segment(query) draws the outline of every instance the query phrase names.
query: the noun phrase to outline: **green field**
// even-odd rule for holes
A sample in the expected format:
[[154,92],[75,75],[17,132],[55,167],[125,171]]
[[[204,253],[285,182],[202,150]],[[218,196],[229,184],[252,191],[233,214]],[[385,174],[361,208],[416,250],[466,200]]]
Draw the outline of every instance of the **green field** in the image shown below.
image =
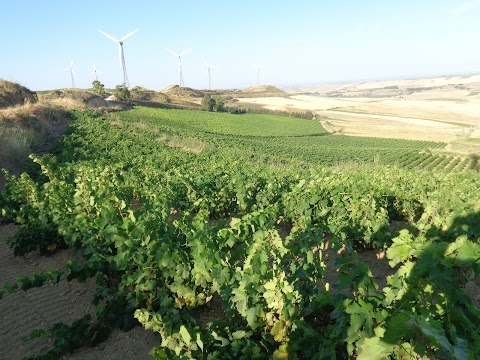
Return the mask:
[[[56,356],[85,343],[99,343],[114,327],[126,330],[138,324],[162,336],[150,355],[157,359],[358,359],[407,358],[474,359],[480,352],[480,312],[465,291],[465,283],[478,277],[480,270],[480,173],[466,169],[469,159],[434,154],[429,150],[443,148],[442,143],[335,136],[327,134],[318,122],[271,115],[238,115],[141,108],[102,116],[91,111],[72,113],[75,118],[69,133],[52,154],[32,158],[39,168],[17,178],[8,176],[5,191],[0,194],[2,221],[23,224],[11,242],[16,256],[39,250],[44,253],[73,247],[83,260],[66,262],[64,268],[38,272],[32,277],[19,277],[17,283],[4,283],[0,296],[66,280],[94,278],[98,287],[93,301],[98,311],[95,320],[82,319],[57,331],[36,332],[56,339],[50,353]],[[361,255],[367,252],[385,254],[391,276],[375,277]]]
[[[437,142],[357,137],[337,135],[333,136],[326,132],[317,121],[291,118],[290,117],[260,114],[248,114],[238,115],[192,111],[168,110],[139,107],[133,110],[119,114],[119,118],[125,121],[124,125],[134,129],[140,128],[157,136],[167,134],[186,139],[198,139],[210,150],[217,152],[240,151],[263,162],[285,162],[294,163],[305,162],[311,165],[334,165],[347,163],[358,164],[380,164],[397,165],[401,167],[423,169],[426,165],[434,163],[438,156],[430,154],[430,149],[442,149],[446,144]],[[464,160],[459,156],[452,156],[448,163],[440,163],[428,169],[436,171],[459,171],[465,168],[447,166],[459,159]],[[420,158],[424,161],[416,163]]]
[[189,133],[202,134],[216,134],[258,137],[266,137],[322,135],[327,133],[318,122],[302,119],[294,119],[284,116],[280,116],[260,114],[244,114],[240,115],[220,113],[212,113],[199,111],[154,109],[145,107],[137,107],[136,109],[119,114],[120,118],[125,119],[132,123],[139,122],[146,123],[161,130],[180,132],[185,131]]

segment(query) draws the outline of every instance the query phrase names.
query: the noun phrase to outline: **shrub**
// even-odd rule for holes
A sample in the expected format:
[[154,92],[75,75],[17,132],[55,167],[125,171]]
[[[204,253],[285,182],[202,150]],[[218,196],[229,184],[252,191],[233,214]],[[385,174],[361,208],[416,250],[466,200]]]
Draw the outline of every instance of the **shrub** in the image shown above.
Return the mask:
[[215,104],[215,100],[209,95],[207,93],[202,100],[202,106],[205,110],[210,112],[214,111]]
[[104,84],[97,80],[95,80],[92,82],[93,92],[101,96],[105,95],[105,91]]
[[130,92],[128,88],[125,84],[121,84],[123,85],[117,85],[115,90],[114,93],[115,97],[119,100],[129,100],[131,96],[130,97]]

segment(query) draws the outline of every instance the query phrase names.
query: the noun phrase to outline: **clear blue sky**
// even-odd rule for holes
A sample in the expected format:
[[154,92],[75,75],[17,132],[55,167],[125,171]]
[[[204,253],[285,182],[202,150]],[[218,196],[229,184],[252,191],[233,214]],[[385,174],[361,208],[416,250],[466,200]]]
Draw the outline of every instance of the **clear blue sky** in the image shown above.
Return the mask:
[[63,71],[73,59],[77,87],[91,88],[93,64],[104,73],[99,78],[109,88],[123,82],[118,56],[118,45],[97,32],[97,28],[119,38],[137,28],[141,30],[125,41],[124,50],[130,84],[157,90],[178,82],[177,60],[165,48],[178,52],[192,48],[182,61],[185,87],[208,88],[208,77],[202,57],[217,68],[211,70],[213,88],[241,88],[256,84],[256,70],[253,64],[261,64],[261,83],[277,86],[388,79],[455,74],[480,73],[480,0],[341,0],[337,1],[317,0],[277,1],[273,0],[211,1],[207,0],[159,1],[130,1],[0,0],[0,21],[2,25],[2,41],[0,53],[0,78],[18,82],[34,90],[51,89],[69,87],[71,83],[68,71]]

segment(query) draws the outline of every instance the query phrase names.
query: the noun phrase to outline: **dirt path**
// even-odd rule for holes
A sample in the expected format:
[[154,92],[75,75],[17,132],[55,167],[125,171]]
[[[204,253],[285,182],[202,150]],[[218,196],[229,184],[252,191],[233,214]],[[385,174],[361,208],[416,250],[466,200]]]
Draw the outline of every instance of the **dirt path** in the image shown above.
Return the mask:
[[[61,281],[58,285],[49,284],[37,289],[32,289],[26,292],[20,291],[10,295],[5,295],[0,302],[0,360],[14,360],[37,354],[49,344],[45,342],[23,342],[22,337],[28,336],[33,328],[47,328],[59,322],[70,324],[88,313],[94,315],[95,309],[91,302],[95,289],[94,281],[89,281],[85,283]],[[151,348],[159,344],[159,338],[153,333],[138,327],[127,333],[120,331],[115,331],[109,339],[95,348],[84,348],[73,354],[66,354],[62,359],[76,360],[85,359],[102,359],[106,360],[123,359],[152,359],[148,354]],[[36,271],[62,267],[68,260],[74,258],[74,253],[70,250],[59,252],[47,258],[38,254],[30,254],[24,257],[15,257],[12,250],[6,245],[6,240],[15,233],[18,227],[14,225],[0,226],[0,285],[8,281],[15,281],[17,275],[31,275]]]

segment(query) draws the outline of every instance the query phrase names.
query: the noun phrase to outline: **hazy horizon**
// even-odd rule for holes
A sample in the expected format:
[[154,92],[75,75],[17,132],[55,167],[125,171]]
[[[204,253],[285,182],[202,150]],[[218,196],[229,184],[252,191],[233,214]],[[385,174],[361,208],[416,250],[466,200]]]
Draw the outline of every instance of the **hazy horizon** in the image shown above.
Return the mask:
[[208,77],[203,58],[217,67],[211,70],[212,89],[237,89],[257,85],[255,64],[261,64],[260,83],[282,87],[438,77],[480,73],[480,47],[476,46],[479,30],[480,0],[426,0],[420,3],[412,0],[390,3],[377,0],[361,3],[350,0],[333,3],[301,1],[285,4],[268,0],[258,3],[250,0],[240,3],[226,3],[217,1],[170,3],[141,1],[134,3],[123,1],[97,3],[89,0],[76,4],[58,1],[23,3],[2,1],[4,29],[12,29],[4,39],[0,61],[0,78],[17,82],[34,90],[47,90],[71,87],[70,73],[65,70],[73,59],[77,88],[91,88],[93,64],[102,72],[98,78],[108,89],[124,82],[118,56],[118,45],[97,31],[100,29],[118,39],[136,29],[141,29],[124,42],[125,61],[131,86],[142,86],[156,91],[179,82],[177,59],[164,49],[170,49],[176,53],[192,48],[182,59],[184,86],[200,89],[208,89]]

